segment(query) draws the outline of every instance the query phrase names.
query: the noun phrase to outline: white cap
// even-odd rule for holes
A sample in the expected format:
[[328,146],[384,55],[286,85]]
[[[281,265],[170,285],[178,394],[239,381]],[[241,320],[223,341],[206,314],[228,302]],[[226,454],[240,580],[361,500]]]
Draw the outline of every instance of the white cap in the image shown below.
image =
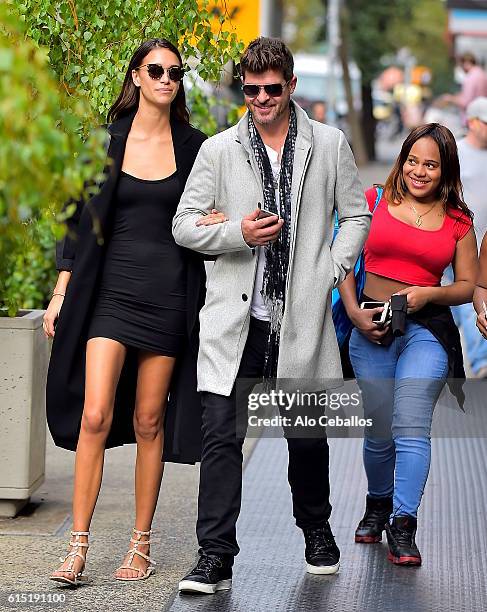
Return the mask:
[[482,121],[487,123],[487,97],[478,97],[469,104],[466,109],[466,117],[469,119],[479,118]]

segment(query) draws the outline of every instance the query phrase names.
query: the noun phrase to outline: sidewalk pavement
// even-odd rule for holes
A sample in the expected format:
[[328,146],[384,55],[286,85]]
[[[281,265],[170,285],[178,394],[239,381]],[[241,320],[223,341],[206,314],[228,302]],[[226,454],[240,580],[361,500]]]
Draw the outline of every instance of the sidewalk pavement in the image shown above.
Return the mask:
[[[172,597],[178,581],[193,563],[197,549],[195,533],[196,508],[199,471],[199,466],[167,464],[153,527],[151,554],[157,563],[156,574],[147,581],[132,583],[117,582],[112,578],[115,568],[120,565],[128,547],[134,514],[134,481],[135,445],[111,449],[106,454],[103,484],[92,523],[86,575],[92,579],[92,583],[74,590],[58,586],[46,578],[60,564],[58,556],[65,554],[71,525],[71,501],[74,466],[74,453],[56,447],[48,435],[46,458],[46,481],[32,497],[29,505],[16,519],[0,519],[0,611],[25,609],[7,603],[9,593],[64,593],[67,601],[56,609],[82,612],[109,611],[163,610]],[[246,442],[244,452],[248,458],[256,439]]]
[[[268,438],[273,432],[267,430],[260,439],[244,472],[242,510],[237,526],[241,551],[235,561],[233,588],[210,597],[176,596],[168,612],[485,612],[487,605],[486,559],[487,541],[483,518],[487,495],[486,460],[487,438],[474,437],[434,439],[431,472],[419,514],[417,541],[424,562],[420,568],[395,566],[388,561],[385,535],[381,543],[367,545],[354,543],[354,530],[364,511],[366,484],[362,460],[362,439],[330,438],[331,526],[341,553],[339,573],[327,576],[308,574],[305,569],[303,536],[292,516],[291,497],[286,477],[287,451],[285,440]],[[454,423],[461,424],[466,416],[443,405],[437,408]]]
[[168,465],[166,471],[154,524],[152,555],[159,562],[157,574],[148,582],[132,583],[120,583],[111,578],[116,567],[120,565],[128,546],[134,515],[133,470],[135,463],[135,445],[127,446],[107,451],[103,484],[93,520],[86,573],[94,580],[93,585],[75,590],[60,588],[46,578],[59,564],[59,556],[65,554],[71,525],[71,501],[74,466],[74,453],[55,447],[48,435],[45,482],[32,498],[29,507],[16,519],[0,519],[0,556],[2,560],[0,610],[21,609],[7,604],[6,595],[10,593],[34,592],[41,593],[64,593],[67,601],[58,608],[72,611],[161,609],[164,602],[168,600],[179,576],[191,563],[195,553],[194,527],[198,474],[198,467]]

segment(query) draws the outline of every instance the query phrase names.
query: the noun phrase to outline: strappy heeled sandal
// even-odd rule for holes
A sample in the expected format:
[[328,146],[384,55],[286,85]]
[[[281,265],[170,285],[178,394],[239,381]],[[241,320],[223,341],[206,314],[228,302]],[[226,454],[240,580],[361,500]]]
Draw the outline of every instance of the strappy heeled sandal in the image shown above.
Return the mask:
[[[81,542],[79,539],[80,536],[88,536],[90,532],[71,531],[71,536],[75,538],[74,541],[70,540],[69,545],[73,548],[66,555],[65,557],[60,557],[60,560],[63,564],[69,557],[69,563],[66,569],[59,569],[55,571],[66,575],[61,576],[57,575],[51,575],[50,580],[67,584],[74,586],[78,586],[80,582],[84,582],[87,581],[87,577],[83,575],[83,573],[86,561],[86,553],[89,546],[88,542]],[[83,564],[81,571],[77,572],[74,571],[74,564],[76,557],[82,558]],[[79,550],[79,548],[84,549],[84,556]]]
[[[127,553],[130,557],[127,563],[117,568],[116,572],[122,569],[126,569],[138,572],[139,575],[135,577],[121,577],[115,576],[115,580],[126,581],[135,581],[144,580],[154,573],[156,563],[147,555],[138,550],[139,545],[150,545],[150,535],[153,533],[152,530],[148,531],[141,531],[134,528],[133,531],[136,535],[136,539],[132,538],[129,541],[134,545]],[[135,555],[137,555],[149,562],[149,564],[145,571],[141,568],[134,567],[132,564]],[[143,536],[149,536],[149,540],[143,540],[139,539]]]

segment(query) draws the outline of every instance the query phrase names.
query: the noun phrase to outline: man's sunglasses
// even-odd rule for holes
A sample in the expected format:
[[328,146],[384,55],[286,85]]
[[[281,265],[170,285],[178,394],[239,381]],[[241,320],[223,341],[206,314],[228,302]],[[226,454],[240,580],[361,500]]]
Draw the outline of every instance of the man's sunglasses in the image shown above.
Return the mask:
[[150,78],[154,80],[159,80],[163,76],[166,71],[171,81],[177,82],[182,80],[184,75],[184,68],[177,66],[173,66],[167,69],[165,69],[162,65],[153,63],[148,64],[139,66],[136,70],[146,67]]
[[261,85],[247,84],[242,85],[242,89],[245,95],[249,97],[253,98],[257,97],[260,93],[263,88],[268,96],[274,97],[278,97],[282,95],[284,86],[285,86],[290,82],[286,82],[285,84],[278,83]]

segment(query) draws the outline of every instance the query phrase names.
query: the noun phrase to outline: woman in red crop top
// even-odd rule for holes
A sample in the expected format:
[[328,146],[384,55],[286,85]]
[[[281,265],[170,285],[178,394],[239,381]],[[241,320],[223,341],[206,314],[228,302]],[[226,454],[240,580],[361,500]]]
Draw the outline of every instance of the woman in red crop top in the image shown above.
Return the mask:
[[[360,309],[353,275],[349,275],[339,288],[343,301],[354,327],[350,340],[350,359],[362,393],[365,416],[372,419],[373,425],[366,430],[363,455],[368,484],[365,513],[356,530],[355,541],[365,543],[379,542],[385,528],[389,547],[389,560],[399,565],[421,565],[421,556],[415,542],[418,509],[429,471],[431,451],[430,434],[433,409],[448,376],[458,378],[464,376],[459,335],[448,306],[471,302],[477,271],[477,251],[471,213],[463,200],[456,144],[451,131],[437,124],[429,124],[415,129],[406,139],[384,188],[384,194],[375,208],[377,189],[369,189],[366,194],[373,216],[369,235],[365,245],[366,280],[363,301],[389,301],[394,294],[404,296],[408,303],[403,335],[393,336],[390,323],[382,326],[372,320],[383,308]],[[456,279],[450,286],[441,286],[440,281],[444,270],[452,262]]]

